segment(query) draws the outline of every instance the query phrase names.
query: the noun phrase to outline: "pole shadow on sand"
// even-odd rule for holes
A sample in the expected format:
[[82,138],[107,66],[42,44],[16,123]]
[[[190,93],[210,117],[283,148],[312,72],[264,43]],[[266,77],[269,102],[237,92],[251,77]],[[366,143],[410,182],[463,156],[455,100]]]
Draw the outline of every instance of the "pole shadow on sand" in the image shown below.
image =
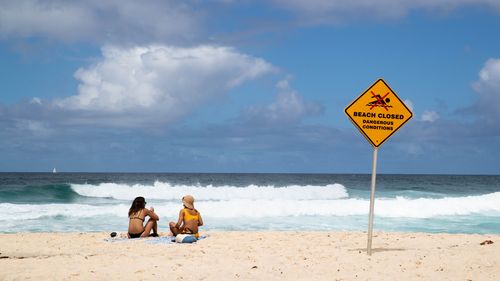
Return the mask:
[[[373,247],[372,252],[381,252],[398,251],[406,251],[409,249],[399,248],[374,248]],[[365,248],[359,248],[355,249],[350,249],[349,251],[367,252],[367,249]]]

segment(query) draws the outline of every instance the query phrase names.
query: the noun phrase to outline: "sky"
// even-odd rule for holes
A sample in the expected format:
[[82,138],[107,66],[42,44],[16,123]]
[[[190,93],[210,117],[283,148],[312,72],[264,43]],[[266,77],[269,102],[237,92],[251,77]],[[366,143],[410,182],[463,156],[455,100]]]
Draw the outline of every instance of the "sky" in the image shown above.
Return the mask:
[[378,79],[382,78],[413,112],[413,117],[378,149],[377,173],[390,174],[500,174],[500,0],[357,0],[284,0],[252,1],[248,0],[124,1],[0,0],[0,172],[48,172],[55,168],[61,172],[209,172],[232,173],[371,173],[373,148],[346,116],[344,109]]

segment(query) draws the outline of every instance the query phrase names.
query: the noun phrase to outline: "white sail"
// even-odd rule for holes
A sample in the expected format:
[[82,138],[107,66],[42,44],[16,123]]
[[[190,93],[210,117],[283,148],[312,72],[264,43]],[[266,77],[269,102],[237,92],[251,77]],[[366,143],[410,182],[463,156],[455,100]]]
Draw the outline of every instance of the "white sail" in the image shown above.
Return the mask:
[[53,172],[52,170],[53,173],[57,173],[56,168],[53,168]]

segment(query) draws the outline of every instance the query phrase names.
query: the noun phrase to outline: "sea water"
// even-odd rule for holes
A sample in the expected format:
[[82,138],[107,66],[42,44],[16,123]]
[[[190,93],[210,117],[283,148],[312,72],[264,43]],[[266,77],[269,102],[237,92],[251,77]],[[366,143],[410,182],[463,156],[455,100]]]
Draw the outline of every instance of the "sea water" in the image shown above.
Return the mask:
[[[205,223],[201,230],[239,230],[243,231],[266,230],[317,230],[367,231],[371,175],[345,174],[203,174],[93,173],[0,173],[0,233],[33,232],[57,232],[126,231],[128,224],[127,213],[133,199],[138,196],[146,197],[147,207],[153,206],[160,218],[159,231],[168,231],[168,221],[175,221],[182,206],[181,197],[189,193],[195,197],[195,206],[200,212]],[[395,231],[465,233],[500,233],[500,176],[400,175],[377,175],[374,231]]]

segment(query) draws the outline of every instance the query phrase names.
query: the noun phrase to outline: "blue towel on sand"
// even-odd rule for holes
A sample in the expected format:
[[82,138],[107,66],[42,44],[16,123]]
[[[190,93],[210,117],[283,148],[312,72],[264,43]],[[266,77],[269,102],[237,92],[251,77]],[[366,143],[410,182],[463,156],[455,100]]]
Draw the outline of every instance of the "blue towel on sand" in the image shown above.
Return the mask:
[[157,237],[146,239],[145,238],[145,243],[150,244],[168,244],[175,243],[175,236],[163,236],[161,237]]
[[[105,238],[104,241],[113,243],[122,242],[135,242],[140,241],[149,244],[170,244],[175,243],[175,236],[159,236],[161,237],[157,237],[139,238],[131,239],[124,237]],[[207,238],[209,236],[201,236],[197,239],[199,240]]]
[[[168,244],[175,243],[175,236],[165,236],[163,237],[159,237],[147,239],[146,238],[145,243],[150,244]],[[207,238],[209,236],[201,236],[196,240],[199,240]]]

